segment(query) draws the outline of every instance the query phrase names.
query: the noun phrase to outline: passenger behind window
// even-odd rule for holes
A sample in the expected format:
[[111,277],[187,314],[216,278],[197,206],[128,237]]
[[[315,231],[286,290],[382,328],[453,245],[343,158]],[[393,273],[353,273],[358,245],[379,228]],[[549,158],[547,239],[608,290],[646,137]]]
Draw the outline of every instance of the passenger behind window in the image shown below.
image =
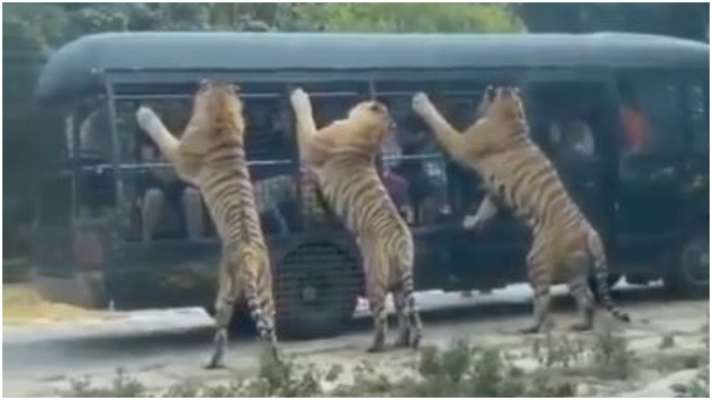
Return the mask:
[[260,218],[264,232],[268,234],[287,234],[291,232],[290,224],[283,211],[285,208],[289,209],[296,200],[296,188],[291,175],[278,175],[269,178],[258,180],[253,183],[253,187],[256,205]]
[[[187,184],[179,179],[174,169],[169,166],[153,166],[139,176],[137,184],[138,202],[142,221],[141,228],[143,241],[149,241],[156,237],[188,237],[191,241],[205,237],[205,210],[199,190]],[[171,132],[182,132],[187,122],[182,115],[189,115],[186,111],[187,104],[160,104],[157,108],[162,111],[166,122]],[[146,136],[143,132],[137,132],[139,162],[153,164],[167,162],[155,146]]]
[[[171,236],[183,236],[187,233],[189,239],[201,239],[204,235],[204,215],[202,201],[200,193],[197,189],[187,185],[177,177],[174,170],[169,167],[153,167],[148,170],[139,184],[139,193],[142,193],[141,197],[142,237],[144,241],[151,241],[154,235]],[[158,154],[158,150],[151,144],[144,142],[141,147],[141,161],[145,163],[152,163],[165,162]]]
[[385,140],[381,149],[381,155],[379,162],[382,172],[381,177],[390,197],[401,215],[408,224],[414,224],[415,218],[408,180],[395,171],[404,161],[402,160],[403,152],[398,139],[398,131],[403,128],[399,126],[406,121],[410,110],[407,103],[393,101],[381,100],[389,109],[391,116],[396,122],[396,131]]
[[648,131],[648,125],[646,116],[644,114],[634,89],[631,86],[621,85],[619,89],[622,103],[621,106],[621,114],[624,131],[627,142],[627,153],[637,154],[641,152],[645,143]]
[[108,112],[106,106],[99,106],[93,108],[87,116],[80,124],[79,131],[79,153],[82,158],[87,159],[94,159],[103,163],[107,163],[111,161],[112,157],[112,143]]
[[[111,133],[107,107],[95,105],[79,125],[79,149],[77,153],[71,152],[72,156],[79,158],[80,167],[97,166],[110,164],[112,159]],[[91,217],[101,216],[103,209],[112,208],[115,200],[114,182],[112,176],[113,171],[106,169],[98,169],[94,170],[82,170],[81,175],[81,192],[82,196],[80,212],[86,216]],[[70,140],[70,146],[75,142]]]
[[592,159],[595,155],[595,144],[593,132],[590,127],[585,121],[578,119],[570,119],[572,120],[555,121],[551,122],[549,130],[551,143],[558,153],[560,158],[566,161],[579,161],[585,159]]
[[[418,225],[431,223],[440,219],[440,215],[448,210],[447,195],[447,183],[443,165],[441,161],[415,159],[417,160],[405,160],[398,165],[391,167],[391,171],[406,180],[413,211],[413,224]],[[404,156],[434,154],[438,152],[438,148],[429,138],[425,129],[409,119],[399,124],[397,138]]]

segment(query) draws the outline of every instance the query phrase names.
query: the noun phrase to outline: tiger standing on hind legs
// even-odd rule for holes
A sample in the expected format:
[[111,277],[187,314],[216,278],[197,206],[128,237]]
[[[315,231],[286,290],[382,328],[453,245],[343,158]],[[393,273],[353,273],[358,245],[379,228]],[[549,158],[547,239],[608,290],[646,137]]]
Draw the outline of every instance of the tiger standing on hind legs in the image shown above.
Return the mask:
[[150,108],[142,107],[137,111],[137,121],[140,127],[146,131],[164,155],[176,169],[179,176],[199,188],[222,241],[222,253],[218,275],[218,292],[215,305],[216,332],[214,342],[214,352],[206,368],[222,367],[228,339],[228,328],[237,300],[244,296],[261,338],[270,347],[273,357],[278,358],[277,340],[275,330],[275,313],[270,262],[259,220],[244,149],[244,124],[241,100],[237,97],[236,88],[230,84],[203,81],[195,97],[191,118],[180,141],[167,130],[159,117]]
[[529,136],[529,128],[518,89],[501,87],[495,90],[488,86],[478,110],[478,120],[463,133],[459,133],[441,116],[423,92],[413,97],[413,109],[429,126],[438,141],[455,161],[477,172],[482,178],[488,192],[475,215],[465,217],[464,228],[479,229],[496,215],[500,206],[507,206],[518,219],[526,223],[532,232],[533,242],[526,258],[529,279],[534,292],[534,323],[523,329],[523,333],[537,332],[548,325],[550,286],[557,283],[567,283],[571,294],[576,300],[580,321],[571,326],[571,330],[588,330],[592,328],[595,308],[593,296],[587,284],[588,271],[593,265],[603,305],[618,319],[629,323],[630,317],[615,306],[611,299],[607,282],[607,262],[603,246],[599,235],[567,193],[552,163]]
[[346,119],[338,120],[318,130],[314,122],[310,100],[307,94],[299,88],[291,93],[291,102],[296,120],[300,161],[314,171],[325,199],[335,213],[356,237],[364,262],[367,295],[374,322],[374,337],[370,352],[384,351],[388,323],[385,302],[388,293],[392,291],[398,319],[399,332],[395,347],[418,347],[422,334],[422,325],[415,303],[413,277],[414,246],[411,232],[401,216],[377,173],[375,159],[386,135],[393,133],[393,121],[384,105],[375,101],[365,101],[357,104],[350,110]]

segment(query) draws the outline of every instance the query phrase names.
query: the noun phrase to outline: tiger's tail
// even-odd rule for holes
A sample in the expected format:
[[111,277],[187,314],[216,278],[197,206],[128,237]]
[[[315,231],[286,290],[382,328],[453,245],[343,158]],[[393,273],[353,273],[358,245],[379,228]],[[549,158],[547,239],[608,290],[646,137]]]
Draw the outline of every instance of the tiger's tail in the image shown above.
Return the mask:
[[597,290],[602,304],[613,316],[622,321],[626,322],[630,322],[630,318],[628,314],[622,310],[616,305],[612,301],[608,284],[608,266],[604,249],[600,238],[596,232],[591,230],[587,236],[587,243],[589,251],[593,258],[595,278],[597,283]]

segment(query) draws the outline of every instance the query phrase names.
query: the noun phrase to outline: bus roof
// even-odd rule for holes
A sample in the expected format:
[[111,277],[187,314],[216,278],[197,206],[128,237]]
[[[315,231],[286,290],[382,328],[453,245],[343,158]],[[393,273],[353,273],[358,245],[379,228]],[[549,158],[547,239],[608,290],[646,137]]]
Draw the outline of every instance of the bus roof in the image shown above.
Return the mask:
[[620,33],[567,34],[392,34],[184,32],[126,32],[88,35],[65,45],[53,54],[39,78],[36,95],[41,102],[49,102],[102,90],[102,75],[119,72],[190,73],[257,71],[304,71],[433,70],[460,68],[542,68],[595,67],[708,68],[709,47],[706,43],[655,35]]

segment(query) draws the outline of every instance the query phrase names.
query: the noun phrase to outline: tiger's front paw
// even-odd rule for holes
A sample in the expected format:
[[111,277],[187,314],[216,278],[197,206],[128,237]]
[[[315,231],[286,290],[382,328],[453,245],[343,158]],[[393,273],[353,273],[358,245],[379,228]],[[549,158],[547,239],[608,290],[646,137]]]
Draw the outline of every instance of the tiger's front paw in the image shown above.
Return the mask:
[[159,118],[154,111],[149,108],[145,106],[141,106],[136,113],[137,122],[140,127],[144,130],[148,132],[152,132],[159,128],[161,123]]
[[304,113],[309,112],[311,107],[309,98],[308,94],[301,89],[302,88],[298,88],[291,92],[290,99],[293,108],[296,113]]
[[430,101],[427,95],[422,92],[418,92],[413,96],[412,103],[413,110],[420,115],[426,114],[430,111],[431,105]]

